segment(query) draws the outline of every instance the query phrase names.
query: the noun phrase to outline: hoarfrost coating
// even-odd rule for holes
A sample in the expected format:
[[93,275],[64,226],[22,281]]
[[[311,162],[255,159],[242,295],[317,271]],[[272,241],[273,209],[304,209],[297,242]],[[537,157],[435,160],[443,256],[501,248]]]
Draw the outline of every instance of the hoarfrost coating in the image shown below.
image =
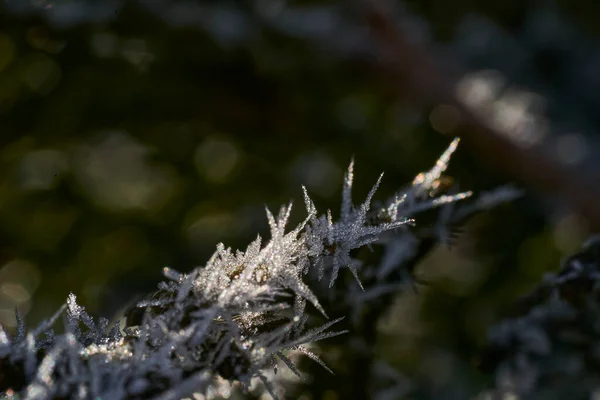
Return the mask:
[[[416,223],[411,217],[422,211],[456,202],[471,196],[472,192],[438,195],[437,184],[458,144],[456,138],[430,171],[418,175],[410,185],[396,194],[382,206],[372,210],[372,199],[382,179],[382,174],[359,207],[351,201],[355,162],[351,162],[344,178],[340,219],[335,220],[330,210],[320,216],[307,190],[303,188],[307,217],[296,227],[285,232],[293,205],[282,206],[276,216],[266,209],[271,238],[267,241],[259,236],[243,251],[235,251],[220,243],[206,265],[184,275],[166,267],[163,272],[167,280],[158,284],[158,291],[137,305],[138,318],[128,317],[125,329],[102,318],[96,322],[77,301],[75,294],[70,294],[65,305],[53,316],[35,329],[27,331],[22,317],[17,313],[18,329],[13,339],[0,328],[0,388],[6,398],[43,399],[63,398],[76,399],[107,398],[116,399],[178,399],[196,393],[208,394],[218,381],[231,381],[246,391],[257,378],[275,399],[279,391],[264,373],[281,361],[296,375],[302,376],[289,355],[304,354],[330,371],[329,367],[306,345],[345,333],[331,329],[343,316],[315,327],[309,318],[308,303],[327,319],[327,314],[311,287],[311,277],[321,280],[329,273],[329,288],[335,284],[342,268],[347,267],[362,289],[360,274],[361,263],[350,255],[352,250],[380,241],[382,245],[404,246],[399,252],[387,250],[382,270],[376,274],[384,286],[397,287],[383,281],[396,261],[401,262],[404,255],[414,252],[415,240],[410,232],[381,241],[386,233]],[[66,333],[55,335],[51,327],[62,316]],[[382,291],[371,287],[361,298],[366,301]],[[488,196],[487,203],[493,203],[493,197]]]

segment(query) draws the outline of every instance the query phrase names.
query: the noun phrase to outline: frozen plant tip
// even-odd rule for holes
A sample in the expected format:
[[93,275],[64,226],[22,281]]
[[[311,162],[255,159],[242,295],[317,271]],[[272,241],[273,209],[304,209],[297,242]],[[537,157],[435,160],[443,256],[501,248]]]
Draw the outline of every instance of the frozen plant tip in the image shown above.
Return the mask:
[[[312,343],[342,334],[348,330],[330,331],[340,318],[316,326],[309,312],[313,307],[326,319],[327,314],[314,291],[315,283],[329,273],[329,288],[337,282],[341,268],[348,267],[361,289],[361,262],[350,255],[352,251],[374,243],[390,244],[398,241],[384,240],[391,231],[408,232],[406,226],[415,222],[414,216],[422,211],[454,203],[472,196],[470,192],[439,195],[439,182],[458,143],[456,138],[429,172],[419,174],[409,186],[378,207],[373,207],[372,200],[382,180],[380,176],[362,203],[357,206],[351,201],[355,166],[352,160],[344,178],[340,217],[335,221],[331,210],[321,215],[304,187],[304,202],[309,215],[295,228],[287,229],[292,205],[283,206],[276,215],[266,210],[271,236],[267,241],[259,236],[242,251],[231,249],[220,243],[205,265],[186,274],[164,268],[165,281],[160,283],[157,290],[128,313],[124,329],[104,319],[96,321],[77,303],[75,295],[69,295],[66,304],[47,322],[28,332],[17,313],[18,330],[12,339],[0,328],[0,388],[6,398],[41,399],[180,399],[198,392],[208,396],[212,386],[225,379],[246,391],[258,380],[273,397],[277,397],[277,388],[264,374],[281,360],[295,375],[302,375],[289,356],[294,353],[303,354],[332,371],[308,346]],[[64,333],[56,336],[50,328],[61,315],[65,318]],[[393,263],[387,255],[385,278]],[[409,236],[405,236],[408,247],[415,246]],[[368,292],[367,299],[382,291]]]

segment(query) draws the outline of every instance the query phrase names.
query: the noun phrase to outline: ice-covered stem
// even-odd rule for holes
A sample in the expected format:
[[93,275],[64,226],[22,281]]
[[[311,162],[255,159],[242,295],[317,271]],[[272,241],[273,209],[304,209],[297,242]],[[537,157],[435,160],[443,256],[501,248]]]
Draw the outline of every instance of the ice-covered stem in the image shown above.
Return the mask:
[[600,355],[598,348],[600,341],[600,249],[600,236],[594,236],[584,245],[582,251],[565,260],[559,272],[545,276],[544,280],[527,295],[519,300],[506,318],[499,322],[489,330],[489,343],[482,353],[480,367],[484,372],[493,374],[494,381],[490,383],[490,392],[498,396],[514,395],[525,398],[561,399],[565,398],[592,399],[600,386]]
[[[454,140],[431,171],[419,175],[411,184],[381,206],[373,210],[371,201],[381,181],[381,176],[361,205],[355,206],[352,201],[353,162],[345,176],[340,219],[335,221],[330,211],[320,215],[305,189],[304,198],[308,215],[302,223],[290,230],[285,229],[292,209],[292,204],[281,207],[277,216],[266,210],[271,234],[268,242],[258,237],[243,251],[234,251],[221,244],[205,265],[185,275],[165,267],[167,281],[159,283],[159,290],[140,303],[127,317],[125,330],[103,318],[96,322],[77,302],[74,295],[70,295],[65,306],[52,319],[27,333],[19,316],[17,334],[12,338],[0,331],[0,387],[6,397],[17,392],[24,399],[89,398],[136,399],[155,397],[159,399],[182,398],[194,391],[206,393],[218,378],[230,381],[246,389],[257,379],[275,398],[277,389],[263,374],[280,360],[295,374],[301,375],[288,356],[290,352],[301,352],[322,366],[323,362],[303,345],[333,337],[346,332],[329,330],[340,318],[318,325],[311,316],[313,310],[327,319],[321,296],[317,296],[318,282],[329,273],[329,291],[338,279],[340,268],[348,267],[361,288],[361,273],[371,282],[383,285],[396,277],[403,261],[414,257],[412,234],[406,228],[417,214],[429,209],[450,205],[471,196],[471,192],[440,195],[439,181],[458,142]],[[388,240],[392,233],[407,240],[405,255],[387,257],[380,268],[367,268],[351,255],[351,251],[376,243],[382,243],[388,251],[398,245],[397,240]],[[348,298],[365,302],[391,295],[389,288],[382,291],[376,287],[362,291],[363,297],[351,295],[351,288],[338,286],[331,297],[352,313],[356,308]],[[63,314],[65,333],[55,336],[50,326]],[[455,220],[461,213],[444,212],[440,227]],[[476,201],[461,212],[463,216],[470,214],[468,208],[477,209]],[[438,237],[443,230],[435,227],[433,234]],[[342,316],[334,306],[330,315]]]
[[[499,203],[510,201],[521,195],[519,191],[507,185],[473,198],[471,192],[446,192],[450,188],[443,185],[447,181],[442,174],[447,168],[450,157],[457,147],[459,140],[454,140],[431,170],[418,174],[412,183],[378,206],[369,207],[371,199],[380,179],[367,197],[367,201],[357,208],[352,205],[351,194],[354,163],[352,162],[345,177],[341,211],[343,221],[362,221],[367,210],[366,225],[379,226],[390,223],[411,221],[416,218],[417,223],[403,224],[399,228],[379,234],[372,244],[383,248],[383,259],[368,260],[364,258],[353,260],[358,269],[353,272],[354,278],[358,276],[363,284],[347,286],[342,284],[329,287],[314,285],[318,297],[324,300],[324,307],[334,315],[351,315],[341,324],[351,332],[338,340],[321,343],[322,353],[340,354],[339,363],[347,368],[353,378],[351,382],[343,378],[323,376],[323,371],[308,364],[302,366],[315,378],[309,389],[316,397],[333,388],[342,397],[366,397],[370,387],[370,366],[377,364],[372,354],[377,334],[376,330],[377,322],[388,310],[394,296],[404,288],[412,289],[416,280],[415,267],[438,244],[451,244],[455,229],[475,212],[493,207]],[[317,260],[319,269],[315,279],[322,279],[328,266],[335,268],[335,249],[345,246],[337,244],[332,234],[326,242],[325,257],[329,261]],[[325,217],[311,221],[307,228],[327,226],[330,233],[336,230],[329,211]],[[420,223],[420,214],[425,211],[434,212],[437,218],[434,224]],[[307,210],[315,210],[314,204],[307,198]],[[348,229],[348,224],[337,229]],[[298,396],[303,389],[298,387]],[[353,235],[340,235],[346,238]],[[350,342],[352,351],[347,348]]]

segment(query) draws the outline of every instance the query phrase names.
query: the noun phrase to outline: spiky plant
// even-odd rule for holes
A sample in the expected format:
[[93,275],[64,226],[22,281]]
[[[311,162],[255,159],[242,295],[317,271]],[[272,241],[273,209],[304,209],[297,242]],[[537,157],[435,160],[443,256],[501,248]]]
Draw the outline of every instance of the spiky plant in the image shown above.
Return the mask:
[[[281,208],[276,217],[267,209],[271,237],[268,241],[258,237],[243,251],[234,251],[221,244],[205,265],[183,274],[165,267],[166,281],[159,283],[158,290],[128,313],[124,329],[102,318],[96,321],[76,302],[75,294],[70,294],[65,305],[51,318],[34,329],[26,331],[22,318],[17,314],[18,332],[11,338],[0,328],[0,389],[6,399],[180,399],[198,392],[210,397],[219,383],[226,381],[247,391],[257,379],[275,399],[278,390],[265,373],[282,361],[295,375],[302,376],[289,355],[296,353],[303,354],[330,370],[306,345],[342,334],[348,330],[330,331],[344,316],[316,325],[310,311],[314,308],[324,319],[329,317],[314,291],[327,274],[330,288],[334,286],[341,268],[348,268],[362,289],[362,295],[345,302],[366,302],[397,291],[401,278],[406,276],[403,263],[417,252],[420,242],[413,228],[417,214],[442,206],[448,207],[471,196],[471,192],[440,194],[440,180],[458,143],[456,138],[430,171],[418,175],[413,182],[378,207],[372,208],[372,199],[381,181],[381,175],[362,204],[355,206],[352,201],[353,163],[349,167],[344,179],[340,218],[335,220],[330,210],[321,216],[304,188],[304,201],[308,214],[305,220],[291,230],[286,229],[293,204]],[[443,241],[448,237],[448,226],[480,208],[513,198],[518,192],[512,189],[505,189],[455,209],[451,207],[441,211],[438,225],[421,229]],[[385,249],[382,263],[367,267],[351,255],[352,250],[379,243]],[[65,333],[55,335],[52,327],[62,316]],[[336,296],[349,297],[350,288],[336,291]],[[374,286],[363,289],[361,274]]]

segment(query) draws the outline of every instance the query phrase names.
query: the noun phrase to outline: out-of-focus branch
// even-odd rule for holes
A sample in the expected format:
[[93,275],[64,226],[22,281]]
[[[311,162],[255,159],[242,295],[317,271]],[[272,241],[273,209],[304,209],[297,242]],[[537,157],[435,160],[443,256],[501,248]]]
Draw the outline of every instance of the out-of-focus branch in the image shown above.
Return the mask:
[[[557,273],[548,275],[532,292],[517,301],[510,313],[492,326],[488,332],[488,342],[476,361],[481,372],[487,374],[494,373],[496,378],[487,394],[492,398],[507,398],[506,393],[512,393],[519,398],[544,398],[548,399],[581,398],[592,398],[600,384],[600,360],[598,352],[593,350],[597,345],[600,334],[597,324],[600,298],[597,290],[600,276],[600,236],[592,236],[583,246],[582,250],[565,260]],[[577,364],[577,369],[568,367]]]
[[466,144],[487,164],[509,177],[535,190],[559,200],[588,221],[590,228],[596,231],[600,231],[600,190],[574,170],[566,167],[534,146],[524,147],[514,142],[509,135],[498,131],[484,122],[455,96],[455,81],[447,75],[425,48],[410,42],[392,17],[397,14],[388,0],[365,0],[365,13],[373,35],[383,54],[385,62],[393,74],[404,87],[408,87],[423,100],[430,104],[441,104],[453,106],[457,112],[458,121],[452,134],[461,136]]

